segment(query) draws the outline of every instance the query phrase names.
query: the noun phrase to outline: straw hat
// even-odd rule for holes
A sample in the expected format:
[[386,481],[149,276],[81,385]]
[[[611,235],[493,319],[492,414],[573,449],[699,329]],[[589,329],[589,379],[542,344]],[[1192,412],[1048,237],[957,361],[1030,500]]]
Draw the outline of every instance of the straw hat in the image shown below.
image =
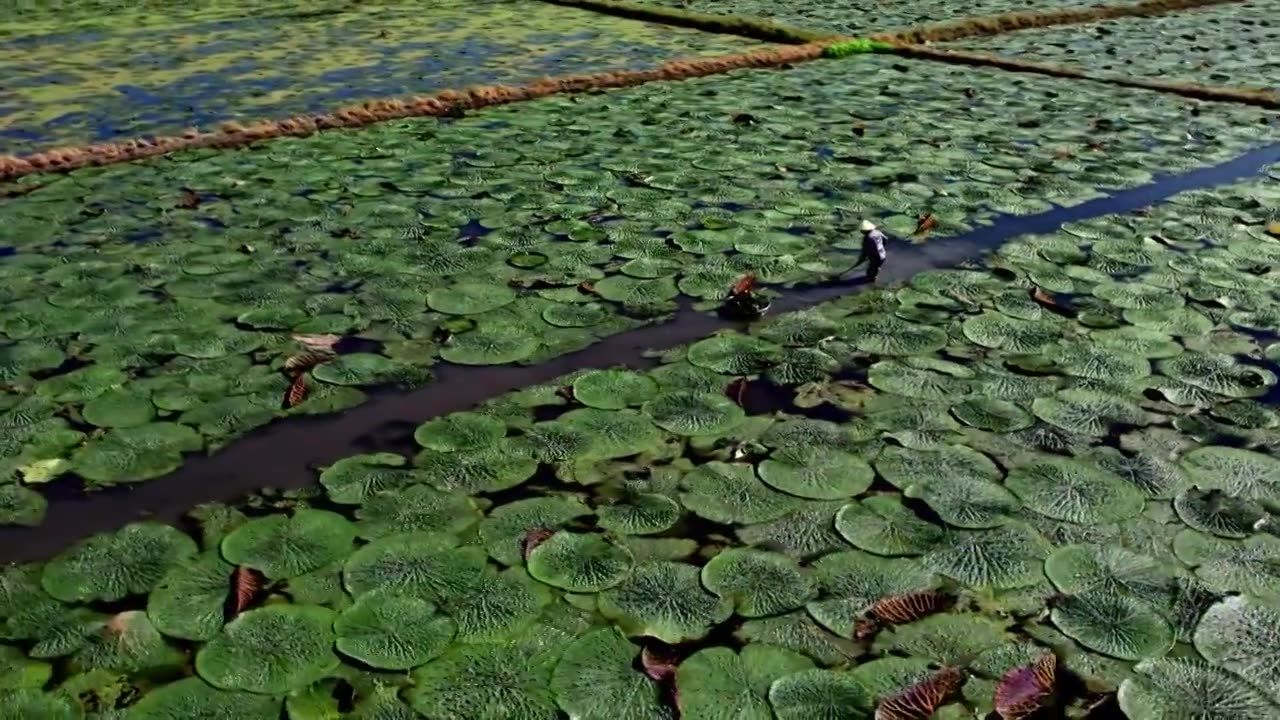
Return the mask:
[[868,220],[862,220],[860,227],[860,232],[870,232],[876,230],[876,225]]

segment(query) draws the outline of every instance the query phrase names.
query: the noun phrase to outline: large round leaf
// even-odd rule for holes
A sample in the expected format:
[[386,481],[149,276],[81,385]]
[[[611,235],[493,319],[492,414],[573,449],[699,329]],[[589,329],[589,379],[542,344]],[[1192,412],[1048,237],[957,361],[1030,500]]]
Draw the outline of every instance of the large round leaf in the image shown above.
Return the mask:
[[408,463],[403,456],[392,453],[372,453],[351,456],[341,459],[323,470],[318,481],[324,486],[330,499],[335,503],[350,504],[360,504],[379,491],[404,487],[422,479],[404,466]]
[[759,465],[758,474],[765,483],[778,490],[801,497],[822,500],[832,500],[852,497],[865,491],[871,484],[874,478],[874,471],[866,461],[853,454],[836,450],[816,449],[804,449],[791,452],[779,452]]
[[337,668],[340,662],[333,649],[335,640],[333,625],[337,615],[327,608],[303,605],[273,605],[245,612],[226,625],[221,634],[202,647],[196,656],[195,667],[200,676],[216,687],[270,695],[279,695],[304,688]]
[[461,283],[433,290],[427,294],[426,300],[429,307],[438,312],[456,315],[468,315],[484,313],[508,305],[516,300],[516,292],[505,285],[474,283]]
[[523,558],[524,539],[533,530],[554,530],[576,518],[590,514],[590,509],[575,496],[548,496],[522,499],[501,506],[493,510],[479,525],[479,534],[486,551],[496,560],[506,565],[518,565]]
[[705,637],[712,626],[725,620],[732,614],[732,602],[708,593],[702,586],[697,567],[685,563],[658,561],[641,564],[620,584],[599,595],[599,609],[606,616],[616,621],[630,633],[651,636],[672,644]]
[[779,720],[866,720],[872,716],[873,699],[869,690],[850,673],[837,671],[813,669],[802,671],[776,679],[770,687],[768,695],[769,702]]
[[734,464],[712,461],[699,466],[681,479],[681,484],[686,490],[680,494],[680,502],[694,514],[714,522],[727,523],[759,523],[777,519],[801,506],[801,499],[777,491],[767,486],[758,479],[752,466],[745,464]]
[[328,565],[350,553],[356,534],[356,528],[350,521],[334,512],[300,508],[292,516],[272,515],[251,520],[230,533],[221,543],[222,554],[231,563],[255,569],[272,579],[284,579],[296,577]]
[[595,630],[576,639],[566,650],[553,671],[551,685],[558,705],[576,720],[664,720],[672,716],[671,709],[663,703],[658,685],[632,667],[639,650],[616,627]]
[[477,450],[494,446],[506,433],[506,427],[502,421],[491,416],[474,412],[456,412],[427,422],[417,428],[413,436],[418,444],[425,448],[443,452],[450,452],[464,450]]
[[174,567],[163,577],[148,598],[147,611],[157,629],[167,635],[182,639],[203,641],[213,638],[223,626],[225,607],[231,588],[231,575],[234,568],[216,552],[210,551]]
[[1082,594],[1096,591],[1130,596],[1153,603],[1162,603],[1174,587],[1173,574],[1166,566],[1155,558],[1112,545],[1074,544],[1057,548],[1045,561],[1045,574],[1058,590],[1067,594]]
[[1118,696],[1120,707],[1130,720],[1182,720],[1189,717],[1198,720],[1272,720],[1280,715],[1280,705],[1276,705],[1260,691],[1230,672],[1193,659],[1154,659],[1143,661],[1136,666],[1134,676],[1124,680],[1120,687]]
[[1144,499],[1140,491],[1119,477],[1087,461],[1071,458],[1040,455],[1011,468],[1005,485],[1031,509],[1050,518],[1081,524],[1092,524],[1122,521],[1138,514],[1143,509]]
[[734,602],[738,614],[747,617],[759,617],[777,614],[800,607],[814,594],[812,584],[793,559],[777,553],[745,548],[730,548],[719,553],[702,568],[701,576],[703,585],[715,594]]
[[461,493],[440,491],[425,485],[415,485],[399,491],[384,491],[371,496],[356,513],[357,518],[356,529],[361,538],[374,539],[401,532],[419,532],[458,533],[476,524],[482,516],[474,500]]
[[1194,636],[1195,646],[1205,658],[1219,666],[1229,669],[1269,695],[1273,701],[1280,703],[1280,661],[1275,650],[1280,640],[1280,605],[1269,603],[1255,597],[1245,595],[1226,598],[1209,608],[1200,621]]
[[380,589],[418,597],[436,602],[456,594],[485,569],[487,557],[476,547],[455,548],[457,540],[451,536],[427,533],[405,533],[385,537],[362,547],[347,558],[343,571],[343,584],[353,596]]
[[543,639],[519,638],[515,640],[455,644],[440,657],[413,672],[413,686],[405,696],[416,711],[427,718],[446,717],[461,720],[557,720],[559,713],[550,684],[552,668],[563,643],[563,636]]
[[640,405],[658,395],[658,384],[646,375],[626,370],[589,370],[575,380],[572,387],[575,399],[586,406],[604,409],[619,409],[630,406]]
[[1218,488],[1228,495],[1252,500],[1280,503],[1280,459],[1252,451],[1230,447],[1210,446],[1192,450],[1182,457],[1181,465],[1193,482],[1202,489]]
[[871,553],[888,556],[919,555],[931,550],[943,537],[942,528],[920,518],[895,497],[887,495],[879,495],[843,506],[836,516],[835,527],[840,534],[854,546]]
[[813,661],[801,654],[761,643],[749,643],[738,652],[726,647],[713,647],[701,649],[683,661],[676,671],[676,686],[679,693],[681,716],[684,720],[773,720],[767,697],[769,687],[777,678],[813,668]]
[[543,541],[530,552],[527,559],[529,574],[541,582],[573,592],[597,592],[619,584],[631,570],[635,560],[631,551],[600,534],[560,531]]
[[458,629],[452,619],[436,613],[436,607],[428,600],[400,594],[375,591],[361,596],[337,618],[334,627],[337,651],[371,667],[389,670],[406,670],[423,664],[444,652]]
[[1020,588],[1042,582],[1042,565],[1047,543],[1033,529],[1021,524],[1011,523],[1002,527],[987,531],[955,530],[948,532],[934,550],[922,558],[925,566],[932,571],[952,578],[970,587],[1002,589]]
[[198,547],[193,539],[175,528],[157,523],[143,522],[129,524],[115,532],[97,535],[64,552],[45,565],[41,580],[42,587],[55,598],[68,602],[82,602],[94,600],[117,601],[131,595],[148,593],[170,569],[195,555]]
[[708,393],[669,392],[660,395],[645,403],[643,409],[659,427],[679,435],[690,436],[721,434],[735,427],[743,421],[745,414],[741,407],[725,396]]
[[187,678],[158,687],[144,695],[127,713],[128,720],[279,720],[283,699],[243,692],[222,690],[212,687],[199,678]]
[[1090,649],[1121,659],[1136,660],[1160,656],[1172,647],[1175,637],[1171,627],[1153,608],[1137,599],[1104,590],[1094,591],[1067,597],[1056,604],[1051,614],[1054,624],[1066,634]]

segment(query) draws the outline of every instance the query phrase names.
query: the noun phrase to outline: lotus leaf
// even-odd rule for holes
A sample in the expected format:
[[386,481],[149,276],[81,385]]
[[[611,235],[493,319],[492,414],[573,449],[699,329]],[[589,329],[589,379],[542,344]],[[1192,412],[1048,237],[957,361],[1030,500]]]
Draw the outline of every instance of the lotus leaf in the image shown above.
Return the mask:
[[997,312],[987,311],[979,315],[973,316],[965,320],[962,326],[964,336],[972,342],[984,347],[1020,353],[1035,353],[1057,341],[1062,333],[1059,326],[1047,319],[1033,320],[1022,320]]
[[874,472],[868,463],[856,455],[836,450],[815,449],[775,452],[772,458],[764,460],[758,467],[758,474],[765,483],[777,490],[801,497],[820,500],[832,500],[852,497],[865,491],[871,484],[874,478]]
[[590,436],[592,441],[589,456],[600,460],[625,457],[653,449],[661,443],[663,434],[648,415],[629,409],[610,411],[592,408],[581,408],[561,415],[559,421]]
[[624,370],[593,370],[585,373],[576,379],[573,384],[573,392],[576,400],[586,406],[608,410],[615,410],[643,404],[658,394],[658,384],[646,375]]
[[636,566],[632,573],[618,585],[599,595],[599,610],[605,616],[616,621],[630,633],[651,636],[668,643],[676,643],[703,638],[712,626],[724,621],[732,614],[732,601],[714,596],[702,588],[697,567],[679,562],[651,561]]
[[1150,363],[1146,358],[1132,352],[1086,343],[1059,344],[1049,355],[1061,371],[1071,376],[1117,383],[1142,380],[1151,374]]
[[625,501],[597,508],[598,523],[601,528],[629,535],[645,535],[659,533],[669,529],[677,523],[682,512],[678,503],[664,495],[653,493],[644,493],[629,498]]
[[340,386],[372,385],[393,382],[403,382],[410,385],[419,374],[410,367],[378,354],[366,353],[353,353],[339,356],[333,360],[319,365],[312,370],[313,377],[322,382]]
[[448,717],[460,720],[504,720],[510,718],[525,720],[556,720],[559,714],[550,685],[552,669],[562,647],[555,638],[520,637],[513,640],[484,642],[452,645],[442,656],[412,672],[413,686],[405,697],[417,712],[426,717]]
[[1135,676],[1123,680],[1118,693],[1120,707],[1130,720],[1176,720],[1195,717],[1199,720],[1269,720],[1277,715],[1280,708],[1261,692],[1230,672],[1194,659],[1161,659],[1144,660],[1135,667]]
[[805,503],[774,521],[748,525],[735,531],[739,539],[748,545],[774,548],[798,560],[803,560],[845,547],[844,542],[833,526],[833,519],[842,504],[838,502],[822,502],[815,501]]
[[152,623],[146,612],[134,610],[119,613],[97,626],[87,638],[85,643],[71,658],[71,667],[74,671],[83,672],[99,669],[127,673],[138,673],[144,671],[170,672],[181,668],[186,656],[179,650],[169,644]]
[[535,530],[554,530],[574,519],[590,514],[591,510],[576,497],[563,496],[559,497],[542,497],[522,499],[496,508],[479,526],[479,533],[482,543],[491,557],[506,565],[516,565],[521,563],[523,556],[523,540],[529,532]]
[[913,657],[925,659],[944,665],[964,664],[986,651],[1000,646],[1009,640],[1006,625],[999,621],[977,614],[954,614],[944,613],[931,616],[881,632],[876,638],[876,649],[890,650]]
[[461,593],[486,566],[486,559],[482,551],[474,547],[456,548],[457,540],[452,536],[429,533],[402,533],[378,539],[360,548],[347,559],[343,569],[343,581],[347,591],[357,598],[364,593],[380,589],[421,598],[435,602]]
[[477,450],[446,452],[423,450],[415,456],[414,463],[425,480],[438,489],[476,494],[502,491],[518,486],[533,476],[538,466],[538,461],[507,438],[492,446]]
[[377,686],[371,695],[364,697],[356,704],[350,717],[354,720],[417,720],[418,716],[413,709],[400,698],[398,687]]
[[941,580],[915,559],[892,559],[854,550],[849,550],[824,556],[813,563],[814,576],[824,593],[819,599],[808,604],[807,609],[810,615],[825,627],[842,637],[852,637],[857,622],[869,606],[881,598],[935,589]]
[[0,644],[0,696],[9,691],[28,689],[38,690],[44,687],[52,675],[52,667],[49,663],[28,658],[21,649]]
[[422,665],[441,654],[453,638],[457,629],[453,619],[437,614],[434,604],[420,598],[377,591],[361,595],[352,606],[341,613],[334,624],[337,651],[371,667],[389,670],[405,670]]
[[604,321],[610,314],[607,308],[603,304],[590,302],[575,304],[563,302],[558,302],[546,306],[542,311],[542,319],[547,323],[555,327],[570,328],[580,328],[594,326]]
[[683,661],[676,672],[676,686],[679,693],[681,716],[687,720],[773,720],[767,697],[770,685],[778,678],[813,668],[813,662],[804,656],[785,649],[758,643],[745,645],[738,653],[727,647],[711,647],[700,650]]
[[1280,703],[1280,668],[1275,651],[1277,636],[1280,631],[1280,606],[1248,595],[1227,597],[1209,608],[1199,622],[1194,635],[1195,646],[1205,658],[1216,665],[1232,671],[1269,695],[1272,701]]
[[573,592],[597,592],[615,586],[625,578],[635,564],[632,552],[600,534],[558,531],[528,553],[527,563],[530,575],[541,582]]
[[1174,538],[1174,551],[1179,560],[1196,569],[1196,575],[1210,590],[1220,593],[1236,592],[1253,594],[1273,600],[1280,600],[1278,589],[1280,581],[1280,538],[1264,535],[1254,535],[1243,540],[1230,540],[1214,537],[1185,529]]
[[722,333],[697,342],[689,347],[687,358],[690,363],[719,373],[731,375],[751,375],[761,372],[777,362],[780,357],[780,347],[762,338],[732,333]]
[[1097,589],[1077,595],[1068,596],[1054,605],[1051,616],[1055,625],[1066,634],[1090,649],[1121,659],[1138,660],[1162,655],[1172,647],[1175,638],[1171,627],[1153,608],[1137,599],[1117,594],[1109,589]]
[[159,582],[148,598],[147,612],[158,631],[175,638],[202,641],[212,639],[223,626],[225,608],[231,589],[231,575],[234,568],[216,552],[208,551],[184,563],[173,567]]
[[719,523],[759,523],[775,520],[800,507],[802,502],[799,498],[779,492],[767,486],[757,478],[753,468],[747,464],[734,464],[712,461],[699,466],[682,478],[681,484],[685,491],[680,494],[680,501],[688,509],[700,517]]
[[933,548],[943,537],[943,529],[918,517],[897,498],[889,495],[877,495],[842,507],[836,516],[835,527],[845,539],[859,549],[879,555],[892,556],[922,555]]
[[281,713],[282,700],[278,697],[272,697],[242,692],[221,690],[210,686],[199,678],[186,678],[160,687],[146,694],[128,712],[128,720],[278,720]]
[[[964,374],[957,374],[957,370],[944,361],[927,362],[932,358],[908,358],[904,360],[891,360],[874,363],[868,370],[868,382],[877,389],[902,396],[925,399],[938,399],[965,396],[969,391],[969,380]],[[962,373],[964,368],[957,366]]]
[[172,423],[156,422],[133,427],[112,430],[100,439],[88,443],[77,450],[72,457],[73,470],[93,484],[103,485],[126,482],[135,482],[162,476],[179,468],[182,462],[181,453],[198,450],[204,446],[204,442],[192,428]]
[[47,511],[47,501],[43,495],[16,482],[8,482],[0,481],[0,526],[15,525],[34,527],[42,523]]
[[304,688],[336,669],[340,662],[333,649],[335,639],[333,626],[337,614],[325,608],[305,605],[273,605],[244,612],[227,624],[219,635],[201,648],[195,659],[196,672],[214,687],[270,695],[279,695]]
[[1135,404],[1123,398],[1102,392],[1078,389],[1070,389],[1057,392],[1053,397],[1037,398],[1032,405],[1032,412],[1040,419],[1070,432],[1082,435],[1103,436],[1112,430],[1114,425],[1140,425],[1146,423],[1146,414]]
[[118,368],[94,364],[41,381],[36,387],[36,392],[39,396],[61,403],[84,403],[124,384],[128,378],[127,374]]
[[515,291],[506,286],[475,283],[462,283],[430,291],[426,297],[427,305],[434,311],[455,315],[471,315],[484,313],[512,303],[517,297]]
[[513,569],[501,575],[486,571],[472,575],[465,584],[442,590],[444,611],[456,620],[458,627],[458,639],[463,641],[496,640],[507,637],[537,616],[541,606],[552,597],[522,570]]
[[152,590],[171,568],[184,562],[196,554],[197,548],[194,540],[175,528],[157,523],[140,522],[127,525],[115,532],[93,536],[51,560],[43,569],[40,585],[53,597],[66,602],[81,602],[93,600],[116,601],[135,594],[145,594]]
[[1120,477],[1143,492],[1149,499],[1167,499],[1174,496],[1190,483],[1185,472],[1175,462],[1153,452],[1137,452],[1127,455],[1113,448],[1103,447],[1094,449],[1088,457],[1100,467]]
[[357,513],[356,529],[359,536],[371,540],[402,532],[420,532],[459,533],[476,524],[482,516],[474,501],[461,493],[440,491],[425,485],[414,485],[403,490],[378,492],[367,499]]
[[952,578],[968,586],[978,588],[1007,589],[1025,587],[1042,581],[1042,562],[1046,554],[1046,542],[1031,527],[1021,524],[1012,523],[988,531],[950,530],[933,551],[924,556],[923,563],[929,570]]
[[632,306],[642,306],[655,304],[670,300],[679,295],[674,279],[670,277],[651,279],[638,279],[615,274],[596,283],[595,292],[603,299]]
[[82,720],[83,712],[74,699],[64,693],[52,692],[44,692],[36,688],[15,690],[10,692],[0,692],[0,720],[32,720],[38,718],[42,720]]
[[420,479],[411,471],[402,467],[407,464],[405,457],[392,453],[372,453],[351,456],[340,459],[321,473],[319,481],[333,502],[343,504],[362,504],[381,491],[402,488]]
[[1010,432],[1030,427],[1034,422],[1031,414],[1012,401],[988,397],[967,399],[952,406],[951,411],[954,416],[966,425],[994,432]]
[[707,393],[666,392],[645,403],[643,410],[659,427],[679,435],[690,436],[723,434],[740,424],[746,416],[741,407],[723,395]]
[[1075,595],[1099,592],[1130,596],[1157,605],[1162,604],[1173,589],[1173,573],[1155,558],[1110,545],[1075,544],[1057,548],[1045,561],[1045,574],[1062,593]]
[[1181,493],[1174,499],[1174,507],[1180,519],[1194,529],[1224,537],[1241,539],[1253,533],[1255,525],[1268,517],[1266,510],[1257,502],[1227,495],[1215,489],[1206,492],[1193,489]]
[[540,342],[527,327],[514,322],[483,319],[476,329],[456,335],[440,353],[441,358],[449,362],[462,365],[490,365],[512,363],[527,359],[538,349]]
[[672,716],[671,710],[663,703],[658,685],[631,667],[640,651],[617,628],[602,628],[577,638],[564,652],[554,669],[550,683],[558,705],[573,718],[584,720],[663,720]]
[[89,401],[82,410],[82,415],[86,421],[99,427],[134,427],[148,423],[155,417],[156,409],[149,398],[128,390],[119,389],[109,391]]
[[445,452],[479,450],[495,446],[506,434],[506,427],[502,421],[487,415],[474,412],[457,412],[427,422],[417,428],[413,436],[418,444],[427,449]]
[[827,720],[863,720],[872,717],[873,698],[868,690],[850,673],[830,670],[811,669],[784,676],[774,681],[769,688],[768,699],[778,720],[810,720],[816,718]]
[[1182,457],[1181,466],[1193,482],[1202,489],[1218,489],[1229,495],[1245,499],[1274,503],[1280,503],[1280,459],[1243,449],[1228,447],[1210,446],[1193,450]]
[[927,678],[932,672],[932,662],[921,658],[888,656],[857,665],[851,673],[865,686],[870,690],[877,701],[883,698],[897,693]]
[[703,567],[701,575],[703,585],[713,593],[734,602],[737,613],[744,617],[760,617],[772,615],[802,607],[814,595],[811,581],[801,570],[795,561],[781,554],[746,548],[730,548],[719,553]]
[[329,564],[349,554],[356,536],[355,526],[342,516],[330,511],[299,509],[291,517],[273,515],[251,520],[230,533],[221,543],[222,554],[231,563],[255,569],[272,579],[285,579],[299,576]]
[[1042,455],[1033,457],[1011,469],[1006,480],[1006,486],[1034,511],[1051,518],[1079,524],[1092,524],[1123,521],[1138,514],[1143,508],[1142,493],[1119,477],[1083,460]]
[[1265,394],[1268,387],[1275,384],[1277,379],[1275,374],[1263,368],[1238,363],[1232,356],[1226,355],[1187,352],[1179,356],[1160,361],[1158,368],[1164,375],[1211,392],[1230,397],[1251,397]]

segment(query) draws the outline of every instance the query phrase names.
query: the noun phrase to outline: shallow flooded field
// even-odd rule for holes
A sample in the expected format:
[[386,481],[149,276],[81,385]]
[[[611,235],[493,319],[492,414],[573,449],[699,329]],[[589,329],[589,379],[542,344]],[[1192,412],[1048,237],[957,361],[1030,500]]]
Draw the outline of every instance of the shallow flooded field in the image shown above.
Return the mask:
[[[864,36],[951,21],[995,35],[952,38],[954,47],[1008,55],[1077,30],[1126,48],[1158,47],[1172,27],[1250,27],[1260,1],[1155,9],[1148,18],[967,21],[970,16],[1071,9],[1070,2],[794,4],[585,2],[494,1],[479,3],[237,3],[164,10],[157,4],[88,3],[63,17],[29,10],[0,26],[11,82],[1,95],[0,195],[0,562],[0,720],[329,720],[606,720],[942,720],[1082,718],[1270,720],[1280,714],[1273,636],[1280,621],[1280,165],[1280,98],[1117,84],[912,57],[906,42],[798,45],[827,31]],[[198,149],[157,148],[133,137],[264,117],[279,121],[209,134]],[[1154,63],[1203,63],[1195,47],[1167,46],[1160,58],[1089,68],[1111,76],[1163,75]],[[1233,88],[1247,55],[1222,47],[1189,81]],[[888,233],[888,260],[876,283],[859,266],[864,221]],[[345,129],[308,130],[289,116],[344,117]],[[788,31],[734,15],[770,15]]]

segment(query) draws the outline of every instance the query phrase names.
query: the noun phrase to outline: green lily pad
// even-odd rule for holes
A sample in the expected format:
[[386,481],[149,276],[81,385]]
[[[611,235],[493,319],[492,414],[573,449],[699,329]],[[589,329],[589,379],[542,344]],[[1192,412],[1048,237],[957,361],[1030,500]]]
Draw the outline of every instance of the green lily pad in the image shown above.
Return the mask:
[[658,685],[632,667],[639,650],[617,628],[602,628],[581,636],[566,648],[553,672],[550,685],[555,695],[557,704],[571,717],[586,720],[665,720],[673,715],[664,703]]
[[942,540],[944,533],[942,528],[918,517],[897,498],[886,495],[877,495],[842,507],[836,516],[835,528],[846,540],[859,549],[879,555],[890,556],[924,555]]
[[1274,701],[1280,704],[1280,668],[1277,664],[1274,651],[1280,627],[1280,605],[1246,595],[1225,598],[1208,609],[1197,626],[1194,637],[1195,646],[1206,659],[1218,666],[1228,669],[1265,692]]
[[1118,698],[1121,709],[1131,720],[1167,720],[1190,717],[1206,720],[1270,720],[1280,712],[1280,707],[1260,691],[1229,671],[1195,659],[1160,659],[1143,660],[1134,667],[1134,676],[1124,680],[1119,689]]
[[255,569],[271,579],[284,579],[296,577],[328,565],[350,553],[356,534],[355,526],[341,515],[326,510],[299,509],[290,517],[283,515],[272,515],[251,520],[232,531],[221,543],[222,554],[231,563]]
[[388,670],[405,670],[422,665],[443,653],[455,635],[457,627],[451,618],[438,614],[433,603],[417,597],[374,591],[360,596],[352,606],[341,613],[334,624],[337,651],[371,667]]
[[676,684],[680,699],[681,717],[690,720],[772,720],[773,714],[768,703],[768,689],[775,679],[813,668],[813,661],[801,654],[761,643],[750,643],[737,652],[727,647],[713,647],[701,649],[684,660],[676,670]]
[[116,601],[132,595],[149,593],[169,570],[196,555],[197,548],[194,540],[175,528],[157,523],[141,522],[127,525],[117,531],[93,536],[59,555],[45,565],[40,584],[51,596],[66,602],[83,602],[93,600]]
[[187,640],[204,641],[212,639],[223,627],[225,608],[231,589],[231,575],[234,567],[215,552],[207,552],[172,568],[159,582],[148,598],[147,613],[158,630],[169,636]]
[[711,627],[727,619],[732,613],[732,603],[707,592],[701,584],[697,567],[677,562],[651,561],[636,566],[631,575],[620,584],[599,595],[599,612],[616,622],[631,634],[651,636],[671,644],[703,638]]
[[220,634],[200,649],[195,658],[196,671],[207,682],[222,689],[278,696],[302,688],[326,676],[340,665],[340,660],[333,650],[335,639],[333,625],[337,614],[325,608],[305,605],[273,605],[244,612],[226,625]]
[[134,427],[148,423],[155,417],[156,409],[149,398],[122,389],[108,391],[88,402],[81,412],[86,421],[99,427]]
[[850,673],[812,668],[779,678],[771,684],[768,695],[769,702],[778,720],[809,720],[813,718],[823,718],[827,720],[866,720],[872,716],[873,700],[869,690]]
[[617,585],[629,574],[634,564],[634,557],[628,549],[599,534],[559,531],[535,547],[529,554],[527,559],[529,574],[541,582],[573,592],[598,592]]
[[1079,524],[1092,524],[1123,521],[1136,515],[1142,510],[1144,499],[1140,491],[1119,477],[1083,460],[1043,455],[1012,467],[1005,485],[1034,511],[1051,518]]
[[429,307],[438,312],[454,315],[470,315],[484,313],[507,305],[515,301],[517,296],[515,291],[504,285],[472,283],[461,283],[456,285],[433,290],[427,294],[426,300]]
[[186,678],[159,687],[143,696],[128,712],[129,720],[222,720],[233,718],[240,720],[279,720],[283,703],[281,698],[236,691],[227,691],[212,687],[199,678]]
[[420,425],[414,433],[414,438],[422,447],[443,452],[450,452],[462,450],[477,450],[493,446],[506,434],[506,428],[503,422],[488,415],[472,412],[456,412]]
[[865,491],[871,484],[874,478],[874,472],[868,463],[856,455],[842,451],[816,448],[793,452],[781,451],[760,463],[758,471],[761,480],[775,489],[801,497],[820,500],[832,500],[852,497]]
[[782,554],[744,548],[731,548],[723,551],[710,560],[702,569],[702,583],[709,590],[719,596],[734,602],[737,613],[744,617],[761,617],[776,614],[801,607],[810,599],[815,590],[807,576],[803,574],[795,561]]
[[575,399],[586,406],[609,410],[620,409],[630,406],[640,406],[658,394],[658,384],[646,375],[624,370],[593,370],[585,373],[574,381],[573,388]]

